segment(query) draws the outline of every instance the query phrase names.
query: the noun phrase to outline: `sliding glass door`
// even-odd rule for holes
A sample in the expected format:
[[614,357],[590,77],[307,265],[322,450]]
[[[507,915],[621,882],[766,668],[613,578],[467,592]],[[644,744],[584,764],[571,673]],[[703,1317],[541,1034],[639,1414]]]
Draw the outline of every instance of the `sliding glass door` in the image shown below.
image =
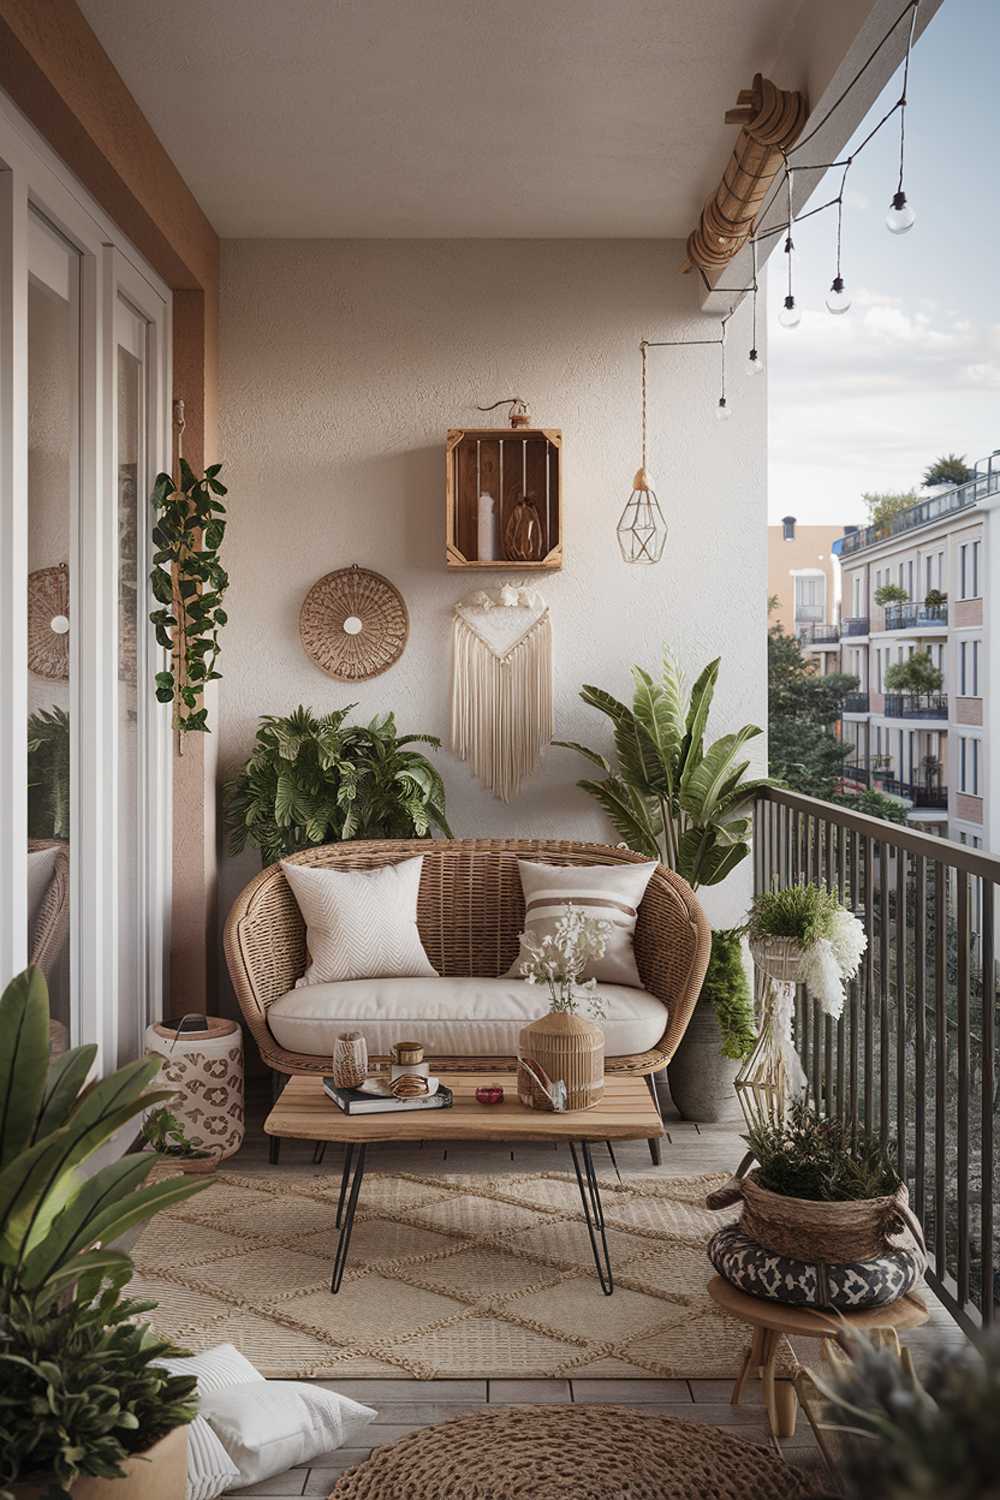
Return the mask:
[[161,1013],[168,896],[169,724],[149,687],[161,657],[148,629],[149,492],[155,472],[169,465],[169,293],[4,100],[0,100],[0,984],[32,961],[46,973],[52,1000],[51,1050],[88,1040],[99,1044],[103,1068],[139,1053],[145,1022]]

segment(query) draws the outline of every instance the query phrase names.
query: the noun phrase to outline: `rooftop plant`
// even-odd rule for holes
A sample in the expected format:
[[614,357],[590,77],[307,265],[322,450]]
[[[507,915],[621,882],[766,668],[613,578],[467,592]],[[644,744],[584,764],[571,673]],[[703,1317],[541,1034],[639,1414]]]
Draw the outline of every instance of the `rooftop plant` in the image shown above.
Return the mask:
[[366,726],[345,723],[354,704],[319,717],[302,706],[287,716],[262,716],[251,755],[240,772],[227,783],[225,816],[232,852],[240,852],[248,843],[259,847],[265,865],[311,845],[363,838],[424,838],[436,828],[451,837],[445,813],[445,790],[439,773],[425,756],[409,747],[419,742],[437,748],[441,741],[427,734],[398,735],[392,713],[373,718]]
[[756,1178],[761,1186],[781,1196],[828,1202],[854,1201],[892,1195],[901,1183],[890,1154],[877,1135],[849,1122],[822,1116],[801,1100],[790,1105],[784,1120],[777,1123],[763,1118],[752,1126],[745,1138],[757,1161]]
[[975,478],[975,470],[969,467],[964,455],[949,454],[938,457],[925,471],[921,483],[925,487],[935,486],[945,484],[956,486],[964,484]]
[[862,498],[868,509],[872,527],[881,535],[891,535],[892,523],[897,516],[908,510],[918,503],[918,496],[911,490],[906,492],[872,493],[865,493]]

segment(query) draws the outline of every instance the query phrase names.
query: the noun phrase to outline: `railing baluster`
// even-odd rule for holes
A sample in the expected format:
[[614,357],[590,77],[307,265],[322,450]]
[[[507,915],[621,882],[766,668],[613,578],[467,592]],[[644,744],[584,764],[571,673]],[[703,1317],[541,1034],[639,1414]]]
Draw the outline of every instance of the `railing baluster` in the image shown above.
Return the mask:
[[935,1268],[938,1279],[943,1280],[947,1273],[946,1147],[946,1100],[947,1044],[946,981],[947,971],[946,948],[946,908],[948,896],[948,884],[944,864],[935,863],[935,1180],[934,1187],[935,1209],[934,1233],[935,1245]]
[[996,1000],[994,928],[996,888],[993,882],[982,880],[982,978],[983,1000],[982,1015],[981,1122],[981,1260],[982,1267],[981,1314],[984,1327],[990,1327],[994,1321],[999,1288],[993,1253],[995,1120],[995,1010]]
[[907,943],[906,900],[907,853],[901,849],[896,854],[897,869],[895,922],[896,952],[895,976],[896,984],[895,1024],[896,1028],[896,1107],[897,1169],[901,1178],[906,1181],[907,1171],[906,1053],[907,999],[906,987],[907,979],[906,952]]
[[916,883],[916,896],[914,930],[914,1004],[915,1026],[915,1087],[914,1132],[915,1157],[914,1172],[914,1210],[918,1219],[923,1219],[925,1208],[926,1172],[926,974],[927,858],[921,855],[914,860],[914,876]]
[[[848,998],[843,1012],[837,1023],[836,1034],[836,1115],[842,1119],[844,1114],[846,1071],[845,1047],[847,1024],[846,1018],[854,985],[852,980],[848,987]],[[828,848],[831,852],[831,867],[833,863],[832,852],[836,853],[836,883],[839,899],[846,903],[848,899],[847,874],[847,832],[839,825],[827,824]],[[831,837],[835,828],[836,837],[835,845]]]
[[889,1019],[890,924],[889,899],[889,874],[890,860],[888,846],[882,845],[879,861],[880,957],[879,976],[879,1085],[880,1129],[883,1143],[890,1139],[890,1096]]
[[[858,1123],[858,1081],[860,1032],[859,1023],[859,999],[864,980],[863,969],[851,984],[849,994],[849,1033],[850,1037],[848,1114],[853,1127]],[[859,904],[860,878],[860,848],[862,841],[855,832],[849,831],[851,909],[857,913]]]
[[875,915],[875,881],[873,840],[865,837],[865,896],[868,939],[865,968],[864,1061],[864,1124],[867,1131],[872,1129],[874,1118],[874,1009],[875,987],[875,946],[876,938]]
[[968,1198],[970,1094],[970,1026],[969,1005],[970,973],[970,922],[969,877],[966,871],[960,869],[957,873],[958,891],[957,904],[957,1020],[958,1076],[957,1162],[958,1174],[958,1255],[957,1294],[959,1304],[964,1308],[969,1298],[969,1209]]

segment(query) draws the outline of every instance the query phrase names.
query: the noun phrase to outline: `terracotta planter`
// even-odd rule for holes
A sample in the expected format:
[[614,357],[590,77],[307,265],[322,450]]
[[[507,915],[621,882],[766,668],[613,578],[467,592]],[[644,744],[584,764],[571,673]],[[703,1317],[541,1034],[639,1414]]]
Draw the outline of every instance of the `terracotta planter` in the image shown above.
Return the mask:
[[[603,1093],[604,1081],[604,1034],[599,1026],[577,1014],[561,1012],[551,1012],[521,1030],[519,1044],[521,1056],[534,1059],[552,1081],[564,1080],[567,1090],[567,1106],[569,1110],[586,1109],[597,1103]],[[530,1108],[550,1108],[544,1097],[537,1097],[519,1069],[519,1097],[522,1104]]]
[[[187,1427],[177,1427],[142,1454],[133,1455],[123,1463],[125,1478],[81,1477],[72,1488],[73,1500],[185,1500],[187,1472]],[[23,1481],[12,1486],[16,1500],[39,1500],[47,1491],[50,1481],[41,1474],[33,1481]]]

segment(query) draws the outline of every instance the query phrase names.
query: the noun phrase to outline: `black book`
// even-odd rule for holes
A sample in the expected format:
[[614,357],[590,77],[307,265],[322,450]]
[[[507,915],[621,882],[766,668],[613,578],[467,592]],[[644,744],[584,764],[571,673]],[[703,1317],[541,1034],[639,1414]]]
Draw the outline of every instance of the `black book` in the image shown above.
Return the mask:
[[324,1077],[323,1084],[326,1093],[343,1112],[350,1114],[415,1111],[450,1107],[453,1103],[453,1092],[447,1087],[440,1083],[435,1094],[405,1099],[398,1099],[392,1096],[377,1096],[361,1090],[338,1087],[331,1077]]

